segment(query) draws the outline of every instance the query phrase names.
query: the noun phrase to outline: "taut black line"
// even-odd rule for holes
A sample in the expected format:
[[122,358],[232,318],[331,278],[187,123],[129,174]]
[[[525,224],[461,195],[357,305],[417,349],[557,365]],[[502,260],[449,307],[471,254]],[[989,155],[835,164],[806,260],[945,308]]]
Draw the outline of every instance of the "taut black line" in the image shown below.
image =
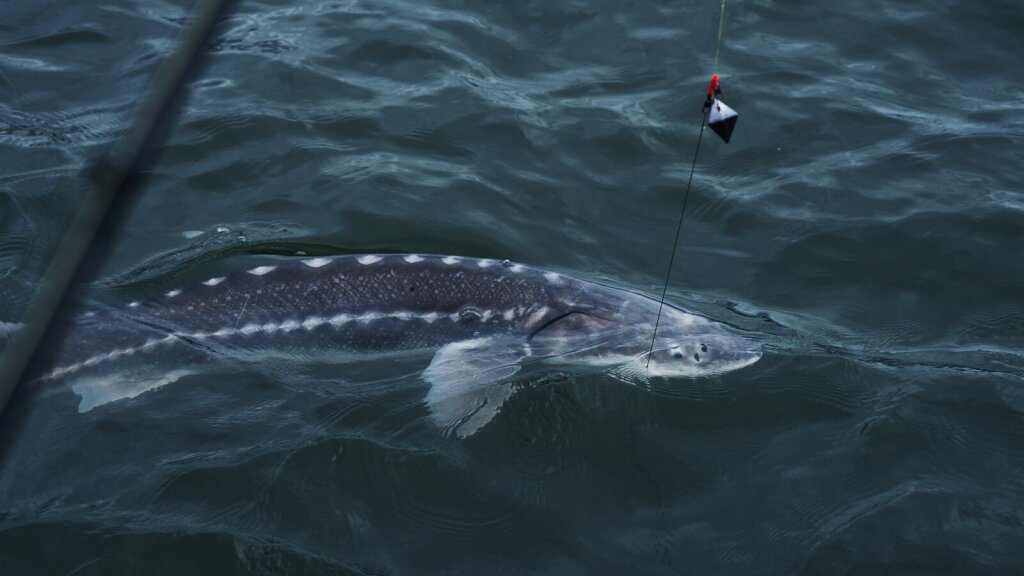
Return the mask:
[[667,270],[657,316],[656,322],[652,336],[650,349],[647,357],[646,368],[649,368],[650,362],[663,309],[668,286],[670,279],[685,217],[685,212],[691,187],[700,148],[708,114],[706,109],[702,115],[700,130],[694,155],[687,185],[684,193],[682,206],[671,253],[669,266]]

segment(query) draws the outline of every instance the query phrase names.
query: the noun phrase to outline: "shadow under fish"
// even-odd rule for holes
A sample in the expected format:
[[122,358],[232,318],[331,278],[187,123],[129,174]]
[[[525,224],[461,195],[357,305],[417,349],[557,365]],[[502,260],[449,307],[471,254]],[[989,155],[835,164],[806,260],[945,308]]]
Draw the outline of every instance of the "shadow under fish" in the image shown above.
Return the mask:
[[[761,356],[760,346],[707,318],[665,305],[652,352],[652,334],[660,303],[644,295],[506,261],[448,256],[407,254],[347,256],[289,261],[219,277],[121,308],[93,312],[74,319],[62,329],[63,338],[45,356],[44,367],[28,379],[33,387],[67,387],[80,397],[79,411],[134,397],[188,376],[233,366],[304,358],[338,364],[421,350],[436,351],[423,376],[430,386],[426,399],[431,421],[443,430],[466,438],[490,421],[524,376],[560,370],[610,369],[617,378],[633,383],[649,383],[651,378],[698,377],[724,373],[755,363]],[[3,324],[5,337],[13,331],[11,324]]]

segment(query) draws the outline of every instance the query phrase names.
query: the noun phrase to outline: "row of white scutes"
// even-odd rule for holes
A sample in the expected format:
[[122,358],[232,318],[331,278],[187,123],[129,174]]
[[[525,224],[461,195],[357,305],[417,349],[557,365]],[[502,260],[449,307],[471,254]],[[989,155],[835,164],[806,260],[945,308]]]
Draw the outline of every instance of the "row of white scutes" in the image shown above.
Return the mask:
[[[301,321],[292,319],[280,323],[248,324],[240,328],[222,328],[213,332],[201,332],[169,335],[163,339],[151,340],[140,346],[123,348],[91,357],[82,362],[55,369],[40,379],[53,379],[82,368],[142,351],[149,351],[159,344],[165,343],[181,337],[201,340],[209,338],[221,338],[237,335],[248,335],[281,331],[287,332],[301,328],[309,330],[328,324],[338,327],[350,321],[357,321],[367,324],[377,319],[388,318],[403,320],[419,319],[431,323],[445,316],[436,312],[418,314],[406,311],[391,313],[368,312],[360,315],[340,314],[327,318],[313,315]],[[489,259],[476,259],[477,267],[484,268],[499,264],[516,274],[526,269],[523,265]],[[483,313],[484,322],[496,315],[509,322],[519,315],[516,309],[497,312],[488,310]],[[273,265],[263,265],[247,270],[248,275],[260,276],[268,275],[279,267]],[[333,262],[332,258],[314,258],[301,261],[305,265],[312,268],[321,268]],[[364,255],[356,258],[361,265],[372,265],[386,260],[385,256],[375,255]],[[560,274],[547,272],[542,275],[550,284],[559,285],[564,281]],[[411,254],[400,257],[406,262],[412,264],[426,261],[426,257],[416,254]],[[462,262],[462,257],[450,256],[438,257],[445,265],[453,265]],[[225,281],[227,277],[213,277],[201,283],[212,288]],[[182,289],[174,289],[164,294],[169,298],[174,298],[182,294]],[[453,321],[459,321],[459,314],[446,315]],[[542,315],[535,312],[531,317],[531,321]],[[131,302],[130,307],[138,306],[139,302]]]
[[[210,339],[222,339],[234,336],[249,336],[259,333],[290,332],[301,329],[308,331],[327,325],[339,328],[351,322],[358,322],[365,325],[378,320],[387,319],[395,319],[403,321],[419,320],[430,324],[445,317],[454,323],[460,321],[459,313],[443,314],[437,312],[417,313],[409,311],[398,311],[390,313],[372,311],[359,314],[340,313],[329,317],[313,315],[303,319],[289,319],[278,323],[270,322],[261,324],[249,323],[239,328],[230,328],[224,327],[214,331],[204,331],[169,334],[162,338],[153,338],[138,346],[121,348],[108,352],[95,355],[81,362],[57,368],[42,376],[39,380],[52,380],[73,372],[111,360],[141,352],[149,352],[158,346],[179,339],[204,341]],[[497,313],[491,310],[486,310],[481,313],[481,319],[485,322],[495,317],[500,317],[507,321],[514,320],[519,311],[513,308]]]
[[[499,264],[515,273],[520,273],[526,269],[523,265],[509,262],[508,260],[501,261],[490,259],[475,259],[476,264],[481,268],[487,268]],[[331,258],[320,257],[300,261],[305,265],[312,268],[321,268],[330,264],[336,260]],[[356,257],[357,262],[363,265],[372,265],[385,261],[387,256],[377,255],[364,255]],[[256,276],[264,276],[276,270],[279,266],[271,265],[263,265],[247,270],[246,273]],[[413,264],[427,261],[426,257],[416,254],[409,254],[400,257],[407,263]],[[211,277],[200,284],[210,287],[216,286],[225,281],[227,277]],[[462,258],[450,255],[438,258],[441,262],[447,265],[453,265],[461,262]],[[549,282],[556,285],[561,283],[561,276],[555,273],[548,272],[543,275]],[[164,295],[170,298],[174,298],[183,293],[181,289],[173,289]],[[138,302],[133,302],[132,307],[137,306]]]

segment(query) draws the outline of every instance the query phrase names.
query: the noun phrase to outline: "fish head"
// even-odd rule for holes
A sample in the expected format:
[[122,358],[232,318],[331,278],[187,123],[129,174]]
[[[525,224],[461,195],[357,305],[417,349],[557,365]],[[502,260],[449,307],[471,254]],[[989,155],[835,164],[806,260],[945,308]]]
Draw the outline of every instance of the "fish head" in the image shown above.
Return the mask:
[[[624,368],[623,374],[668,378],[677,377],[701,377],[725,373],[751,365],[761,358],[760,346],[754,341],[731,332],[722,323],[666,305],[662,311],[660,321],[656,321],[658,301],[640,301],[630,307],[609,311],[593,306],[585,311],[577,310],[563,314],[545,325],[531,336],[529,342],[533,353],[570,364],[600,366],[619,366]],[[652,350],[652,333],[657,322],[658,327]]]
[[698,377],[725,373],[751,365],[761,358],[761,349],[757,342],[730,332],[722,325],[709,319],[672,308],[666,307],[661,318],[653,348],[648,355],[646,350],[636,359],[645,363],[645,371],[649,376],[664,377]]
[[740,369],[756,362],[761,358],[760,347],[754,342],[746,338],[724,333],[696,333],[681,335],[664,335],[660,332],[648,361],[646,353],[641,357],[646,366],[647,375],[661,377],[695,377],[716,375]]

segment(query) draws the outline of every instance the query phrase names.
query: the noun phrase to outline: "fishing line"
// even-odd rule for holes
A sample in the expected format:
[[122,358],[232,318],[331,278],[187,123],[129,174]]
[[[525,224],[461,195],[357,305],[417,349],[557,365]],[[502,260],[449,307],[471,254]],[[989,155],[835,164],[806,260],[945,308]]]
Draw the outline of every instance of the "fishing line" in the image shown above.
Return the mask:
[[[728,143],[737,118],[735,111],[721,103],[718,97],[721,93],[717,71],[724,24],[725,0],[721,0],[714,64],[714,71],[704,104],[699,132],[690,172],[684,194],[668,268],[666,274],[646,365],[648,371],[664,306],[667,290],[679,244],[697,161],[703,138],[705,126],[711,127],[713,131]],[[635,467],[649,480],[653,490],[656,503],[656,514],[653,528],[655,539],[655,554],[658,560],[676,574],[683,574],[681,570],[674,565],[670,554],[671,546],[663,532],[667,533],[662,488],[653,471],[644,464],[643,459],[637,449],[638,441],[634,422],[630,419],[626,429]],[[633,395],[633,407],[636,408],[636,396]]]
[[657,331],[659,327],[672,271],[685,218],[685,214],[705,127],[709,125],[728,144],[737,115],[732,109],[720,102],[718,97],[721,93],[717,71],[724,26],[725,0],[721,0],[720,13],[714,60],[713,74],[704,105],[698,138],[689,176],[684,195],[668,268],[665,279],[650,347],[647,357],[646,367],[648,370],[656,341]]
[[685,212],[691,187],[698,155],[699,153],[707,117],[707,112],[703,112],[702,116],[699,135],[688,181],[684,194],[683,201],[672,250],[668,269],[666,274],[655,326],[647,359],[646,367],[649,368],[651,358],[662,313],[673,266],[684,221]]
[[714,63],[713,69],[713,73],[717,74],[718,68],[720,50],[724,24],[724,18],[725,0],[722,0],[720,10],[720,14],[718,31]]

